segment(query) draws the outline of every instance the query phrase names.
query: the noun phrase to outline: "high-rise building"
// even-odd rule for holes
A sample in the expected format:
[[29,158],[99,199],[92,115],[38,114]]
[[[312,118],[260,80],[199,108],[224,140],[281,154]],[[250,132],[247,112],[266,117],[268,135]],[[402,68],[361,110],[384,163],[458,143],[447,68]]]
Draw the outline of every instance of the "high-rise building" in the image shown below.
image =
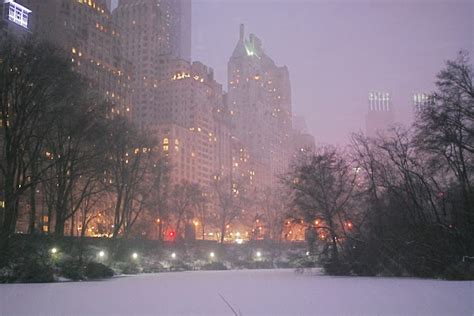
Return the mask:
[[[3,6],[3,11],[11,12],[14,7],[15,21],[10,22],[19,23],[21,28],[27,28],[29,33],[58,47],[70,60],[73,70],[85,77],[89,82],[93,89],[114,105],[114,113],[128,115],[131,108],[130,99],[130,91],[131,73],[130,64],[122,57],[121,50],[120,38],[121,31],[113,21],[111,15],[107,9],[105,0],[18,0],[14,2],[7,0]],[[55,220],[48,217],[46,208],[42,208],[37,222],[41,224],[42,231],[46,232],[49,228],[48,222]],[[26,217],[19,218],[18,231],[26,231],[27,226]],[[38,194],[43,195],[42,189],[38,188]],[[21,10],[23,15],[18,14]]]
[[[137,65],[135,61],[142,58],[146,58],[144,61],[153,62],[155,56],[164,55],[171,55],[175,57],[189,61],[191,60],[191,0],[120,0],[114,14],[117,21],[123,28],[125,32],[125,39],[124,46],[129,49],[125,52],[129,59]],[[139,42],[144,45],[133,45]]]
[[113,22],[112,17],[106,7],[105,0],[88,1],[84,0],[18,0],[17,2],[32,10],[29,16],[28,27],[37,37],[50,42],[59,47],[70,57],[73,69],[88,79],[93,87],[107,99],[116,105],[115,111],[120,114],[130,111],[130,92],[131,72],[130,63],[122,57],[121,48],[121,32],[117,25]]
[[259,38],[252,34],[245,38],[244,28],[241,24],[239,40],[228,63],[228,102],[233,121],[234,133],[239,139],[250,151],[255,159],[259,159],[267,167],[264,171],[270,176],[264,178],[270,180],[263,185],[270,186],[277,184],[277,176],[287,170],[291,154],[289,147],[292,129],[292,122],[291,90],[288,70],[286,66],[280,67],[263,51],[262,44]]
[[106,0],[106,4],[109,11],[112,12],[117,8],[119,1],[120,0]]
[[0,35],[4,35],[10,33],[19,36],[26,35],[31,32],[31,24],[30,19],[32,11],[27,7],[19,3],[12,0],[0,0]]
[[433,98],[430,94],[424,93],[417,93],[413,95],[413,103],[415,115],[418,113],[425,107],[433,102]]
[[366,134],[371,137],[374,137],[381,133],[388,130],[394,123],[394,114],[393,110],[391,97],[390,93],[386,92],[370,92],[368,100],[369,101],[368,112],[366,116]]
[[[173,123],[173,120],[167,120],[170,115],[182,115],[181,111],[177,113],[175,108],[158,109],[156,102],[161,98],[162,89],[156,90],[164,85],[169,85],[170,75],[162,72],[171,71],[178,72],[180,67],[186,69],[190,54],[191,39],[190,35],[190,15],[190,0],[120,0],[118,8],[113,12],[114,19],[120,26],[123,31],[122,36],[122,48],[124,57],[131,62],[133,70],[132,97],[133,108],[135,121],[143,128],[150,128],[159,122]],[[167,65],[173,61],[173,70]],[[185,31],[182,25],[188,25],[189,28]]]
[[[223,105],[223,97],[222,86],[215,81],[212,70],[199,62],[189,62],[163,55],[156,66],[157,84],[153,86],[155,98],[152,106],[147,109],[147,114],[135,117],[139,125],[157,133],[162,141],[162,150],[172,158],[177,155],[172,151],[180,151],[180,159],[170,159],[175,168],[177,175],[172,175],[171,179],[183,180],[200,184],[205,189],[211,189],[214,176],[228,174],[230,167],[230,129],[227,117],[229,113]],[[186,146],[176,147],[176,143],[168,145],[168,134],[162,130],[165,125],[179,126],[180,133],[186,140]],[[180,143],[179,137],[172,141]],[[189,166],[188,162],[193,162]]]

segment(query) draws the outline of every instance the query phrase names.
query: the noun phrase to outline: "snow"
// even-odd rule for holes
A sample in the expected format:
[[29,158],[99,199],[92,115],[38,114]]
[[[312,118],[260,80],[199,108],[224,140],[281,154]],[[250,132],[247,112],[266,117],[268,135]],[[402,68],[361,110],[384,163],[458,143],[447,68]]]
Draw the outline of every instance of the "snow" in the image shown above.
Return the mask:
[[147,274],[119,277],[104,281],[84,282],[70,282],[43,284],[0,284],[0,315],[192,315],[234,315],[221,296],[241,315],[456,315],[474,315],[474,281],[467,282],[413,279],[407,278],[331,277],[313,273],[298,274],[291,270],[237,270],[235,271],[211,271]]

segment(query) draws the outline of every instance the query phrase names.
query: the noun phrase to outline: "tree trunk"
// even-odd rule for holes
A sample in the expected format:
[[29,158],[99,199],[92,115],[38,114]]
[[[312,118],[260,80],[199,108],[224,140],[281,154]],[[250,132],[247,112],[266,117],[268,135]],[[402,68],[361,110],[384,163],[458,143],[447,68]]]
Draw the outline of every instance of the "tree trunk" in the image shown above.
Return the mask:
[[224,239],[226,231],[226,227],[225,222],[223,219],[221,225],[221,230],[220,243],[222,244],[224,243]]
[[158,240],[161,241],[163,240],[163,222],[162,224],[163,219],[160,219],[160,222],[158,224]]
[[34,234],[36,231],[36,185],[32,185],[30,189],[30,213],[29,224],[29,228],[28,230],[30,234]]

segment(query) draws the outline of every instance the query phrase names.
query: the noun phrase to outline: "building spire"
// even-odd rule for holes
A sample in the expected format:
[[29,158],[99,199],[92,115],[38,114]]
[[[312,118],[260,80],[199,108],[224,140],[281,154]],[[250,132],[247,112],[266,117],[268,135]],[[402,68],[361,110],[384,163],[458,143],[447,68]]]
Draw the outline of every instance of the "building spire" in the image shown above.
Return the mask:
[[239,37],[242,42],[244,38],[244,24],[240,24],[240,37]]

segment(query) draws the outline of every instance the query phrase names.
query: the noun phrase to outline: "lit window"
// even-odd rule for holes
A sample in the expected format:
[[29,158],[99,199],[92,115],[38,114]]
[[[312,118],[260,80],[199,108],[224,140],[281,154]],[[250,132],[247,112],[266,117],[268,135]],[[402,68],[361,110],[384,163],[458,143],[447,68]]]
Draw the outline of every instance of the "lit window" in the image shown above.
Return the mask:
[[8,3],[8,19],[16,24],[17,24],[25,28],[28,28],[28,23],[29,15],[32,11],[21,5],[13,1],[12,1]]
[[169,149],[168,145],[164,145],[163,147],[163,151],[168,151]]
[[168,138],[164,138],[163,140],[163,144],[166,145],[170,144],[169,143],[169,139]]

